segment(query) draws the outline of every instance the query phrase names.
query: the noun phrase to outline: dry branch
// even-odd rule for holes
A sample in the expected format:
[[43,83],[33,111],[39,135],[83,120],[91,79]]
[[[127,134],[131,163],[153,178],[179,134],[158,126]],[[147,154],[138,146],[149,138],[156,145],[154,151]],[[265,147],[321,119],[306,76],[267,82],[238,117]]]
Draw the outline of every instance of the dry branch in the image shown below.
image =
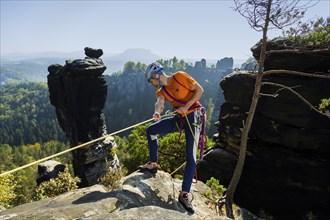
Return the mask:
[[305,77],[317,78],[326,79],[330,79],[330,75],[313,74],[301,72],[299,71],[283,70],[268,70],[263,72],[263,76],[265,76],[273,74],[284,74],[295,75]]
[[291,88],[287,86],[280,84],[269,82],[262,82],[261,85],[269,85],[284,88],[282,89],[286,89],[288,90],[295,95],[311,108],[313,110],[320,114],[324,115],[324,116],[328,117],[328,115],[320,111],[316,108],[309,102],[303,97],[298,93]]

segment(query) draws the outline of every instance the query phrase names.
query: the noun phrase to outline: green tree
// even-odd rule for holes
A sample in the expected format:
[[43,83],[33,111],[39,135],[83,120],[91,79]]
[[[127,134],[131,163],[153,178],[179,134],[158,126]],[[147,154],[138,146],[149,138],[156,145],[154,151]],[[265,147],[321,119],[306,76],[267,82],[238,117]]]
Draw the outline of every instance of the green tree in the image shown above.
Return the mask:
[[8,170],[12,168],[13,168],[14,164],[13,163],[13,150],[11,146],[7,144],[0,144],[0,159],[1,163],[0,166],[0,170],[5,171],[3,170]]
[[123,72],[124,74],[126,73],[130,73],[135,71],[137,69],[135,68],[136,64],[132,61],[127,62],[124,66]]
[[128,173],[130,173],[136,170],[139,165],[148,161],[148,157],[149,153],[147,140],[145,131],[148,125],[150,125],[151,124],[147,124],[139,126],[132,130],[127,139],[127,143],[122,143],[122,146],[118,146],[118,151],[121,151],[118,154],[120,158],[121,162],[125,167],[127,169]]
[[31,83],[12,83],[4,85],[0,89],[1,104],[0,105],[0,126],[1,130],[0,137],[0,143],[5,143],[13,146],[17,146],[27,144],[31,144],[40,141],[47,142],[45,141],[56,139],[62,141],[65,139],[64,133],[59,126],[57,122],[53,123],[56,118],[54,107],[50,105],[48,89],[46,83]]
[[[18,205],[26,203],[32,201],[35,195],[35,191],[37,174],[37,168],[38,167],[34,166],[33,167],[29,167],[19,171],[15,174],[15,182],[16,180],[18,186],[15,188],[15,192],[17,196],[15,199],[15,206]],[[29,161],[32,162],[32,160]],[[26,164],[29,162],[25,163]]]
[[207,108],[206,117],[206,133],[208,134],[212,133],[210,131],[212,124],[214,124],[214,121],[212,121],[212,117],[214,110],[214,106],[212,98],[210,98],[207,103],[207,107],[206,110]]
[[0,206],[7,208],[11,207],[14,203],[14,199],[15,200],[17,196],[15,192],[16,186],[17,188],[17,183],[15,182],[14,177],[12,174],[9,174],[3,177],[0,177]]

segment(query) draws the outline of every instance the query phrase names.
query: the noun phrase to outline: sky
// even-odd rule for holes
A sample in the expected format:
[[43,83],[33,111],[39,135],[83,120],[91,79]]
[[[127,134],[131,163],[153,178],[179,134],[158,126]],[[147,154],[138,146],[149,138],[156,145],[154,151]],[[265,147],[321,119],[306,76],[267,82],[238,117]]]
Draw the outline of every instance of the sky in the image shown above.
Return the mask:
[[[232,57],[236,59],[247,59],[252,55],[250,49],[262,36],[262,32],[257,32],[250,27],[245,19],[232,9],[234,5],[233,0],[193,1],[151,1],[125,0],[119,1],[103,0],[99,1],[77,0],[72,1],[48,0],[1,0],[1,55],[16,53],[65,52],[82,51],[85,46],[103,49],[105,54],[117,54],[133,48],[143,48],[163,57],[176,57],[180,59],[188,58],[193,59],[221,59],[225,57]],[[306,18],[326,17],[330,16],[330,0],[321,0],[318,4],[307,11]],[[272,38],[281,35],[281,31],[270,31],[267,37]]]

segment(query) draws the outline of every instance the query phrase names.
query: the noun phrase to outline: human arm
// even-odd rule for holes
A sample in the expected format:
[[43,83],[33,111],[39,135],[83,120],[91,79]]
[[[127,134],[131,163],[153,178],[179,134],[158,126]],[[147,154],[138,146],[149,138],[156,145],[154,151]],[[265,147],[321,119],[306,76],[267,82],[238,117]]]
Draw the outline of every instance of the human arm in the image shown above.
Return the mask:
[[157,100],[154,107],[155,107],[154,113],[153,116],[154,120],[157,121],[161,119],[161,113],[163,112],[165,104],[165,100],[164,96],[159,96],[158,95]]
[[204,92],[204,90],[200,84],[196,82],[193,86],[191,90],[192,90],[193,94],[191,98],[185,105],[178,108],[177,107],[177,112],[180,114],[186,114],[190,107],[199,100]]

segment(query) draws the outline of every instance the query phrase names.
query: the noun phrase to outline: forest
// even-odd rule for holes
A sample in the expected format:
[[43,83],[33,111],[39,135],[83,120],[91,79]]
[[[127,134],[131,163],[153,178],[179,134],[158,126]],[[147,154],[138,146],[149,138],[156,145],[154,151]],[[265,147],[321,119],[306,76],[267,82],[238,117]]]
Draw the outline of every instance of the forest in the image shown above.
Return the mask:
[[[18,83],[9,83],[0,87],[0,95],[1,99],[0,108],[0,169],[1,173],[29,163],[69,148],[69,144],[56,118],[55,109],[50,103],[47,83],[41,82],[22,82]],[[155,100],[155,91],[146,81],[144,77],[144,71],[147,65],[141,63],[127,62],[122,71],[105,76],[108,86],[108,92],[104,111],[108,133],[130,126],[150,118],[152,114]],[[172,60],[158,60],[170,74],[178,70],[183,70],[190,73],[204,88],[204,93],[201,102],[206,108],[208,120],[206,125],[208,140],[207,147],[212,144],[212,135],[217,131],[214,124],[217,119],[223,97],[219,88],[220,78],[233,71],[231,62],[225,70],[219,66],[206,67],[206,61],[202,60],[194,66],[174,57]],[[1,188],[1,206],[8,207],[19,205],[37,199],[36,188],[37,166],[33,166],[1,179],[2,187],[8,186],[12,188]],[[142,143],[147,142],[144,133],[145,126],[122,134],[116,138],[118,147],[118,154],[126,172],[132,172],[140,162],[146,159],[147,152]],[[178,133],[161,139],[169,147],[163,149],[159,160],[163,160],[163,168],[169,172],[182,162],[184,152],[182,152],[184,142],[178,144]],[[68,165],[71,174],[71,153],[54,159]],[[169,164],[163,159],[170,155],[175,158],[176,164]],[[171,110],[168,104],[166,110]]]

